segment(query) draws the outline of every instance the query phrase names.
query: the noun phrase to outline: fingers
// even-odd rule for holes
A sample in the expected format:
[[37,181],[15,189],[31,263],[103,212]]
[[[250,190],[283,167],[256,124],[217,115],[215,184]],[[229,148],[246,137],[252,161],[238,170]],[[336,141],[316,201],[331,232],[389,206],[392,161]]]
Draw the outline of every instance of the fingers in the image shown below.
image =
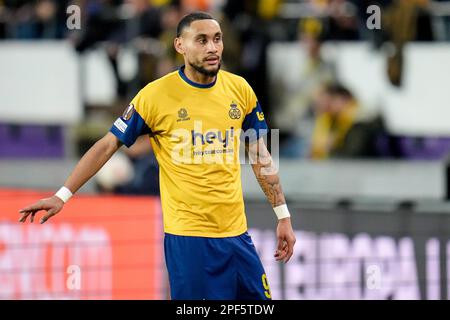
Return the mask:
[[42,205],[40,201],[37,203],[27,207],[20,210],[18,211],[23,215],[21,216],[23,217],[19,218],[19,222],[26,222],[27,217],[31,214],[32,215],[31,220],[32,223],[34,219],[34,215],[37,214],[35,213],[42,209]]
[[276,259],[276,261],[280,261],[284,259],[287,253],[287,242],[283,239],[278,239],[277,251],[276,252],[274,256]]
[[48,219],[55,215],[58,211],[56,208],[51,208],[53,209],[48,210],[47,214],[43,216],[40,220],[40,224],[41,224],[45,223]]
[[23,215],[21,216],[23,217],[19,218],[19,222],[26,222],[27,218],[30,214],[32,215],[30,221],[33,222],[34,218],[34,216],[38,211],[43,209],[42,205],[42,201],[38,201],[38,202],[34,204],[24,208],[18,211]]
[[287,243],[287,252],[286,257],[284,261],[286,264],[289,261],[293,254],[293,250],[295,242],[295,239],[291,240],[288,240]]
[[30,222],[33,224],[36,213],[42,210],[47,210],[47,214],[42,217],[40,221],[41,224],[46,222],[50,218],[60,211],[61,207],[57,204],[53,203],[51,198],[46,199],[42,199],[34,204],[24,208],[19,211],[22,215],[18,222],[25,222],[30,215]]
[[42,205],[42,201],[38,201],[38,202],[34,204],[24,208],[20,210],[19,209],[19,213],[29,213],[36,212],[43,209]]
[[39,210],[35,210],[33,211],[29,211],[22,213],[22,217],[20,219],[19,217],[19,222],[26,222],[27,218],[31,215],[30,220],[31,223],[33,223],[35,215]]
[[279,238],[278,241],[277,250],[274,256],[276,259],[276,261],[282,261],[285,263],[287,263],[293,255],[295,242],[296,242],[295,238],[291,239],[291,238],[286,239],[282,238]]
[[32,213],[31,211],[29,212],[22,213],[22,215],[20,219],[19,217],[19,222],[23,222],[22,223],[26,221],[27,217]]

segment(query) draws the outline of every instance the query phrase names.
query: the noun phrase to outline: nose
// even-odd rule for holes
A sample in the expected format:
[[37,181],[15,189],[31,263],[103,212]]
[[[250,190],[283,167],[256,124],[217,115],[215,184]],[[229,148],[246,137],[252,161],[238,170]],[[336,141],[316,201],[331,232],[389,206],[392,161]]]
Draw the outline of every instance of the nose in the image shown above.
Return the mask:
[[218,49],[216,43],[213,41],[208,41],[208,44],[207,49],[208,53],[217,53],[218,51]]

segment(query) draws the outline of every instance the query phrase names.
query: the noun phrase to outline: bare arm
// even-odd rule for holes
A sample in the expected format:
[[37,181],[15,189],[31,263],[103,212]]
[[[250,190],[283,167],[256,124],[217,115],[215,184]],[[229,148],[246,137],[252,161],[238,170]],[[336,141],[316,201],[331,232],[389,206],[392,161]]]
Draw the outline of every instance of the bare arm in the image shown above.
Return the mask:
[[[74,193],[80,189],[87,181],[99,171],[102,167],[121,146],[121,142],[112,133],[108,132],[107,134],[93,145],[80,160],[64,184],[64,186]],[[42,199],[31,205],[18,211],[22,214],[22,216],[19,221],[21,222],[25,222],[28,216],[31,214],[30,222],[33,222],[36,213],[41,210],[46,210],[47,214],[42,217],[40,223],[43,223],[63,209],[64,202],[56,196],[49,197],[51,198]]]
[[278,171],[268,150],[262,138],[255,143],[251,143],[246,146],[255,176],[272,207],[276,207],[286,203],[284,195],[281,188],[280,179],[278,175]]
[[[286,204],[285,197],[282,190],[278,171],[268,150],[262,138],[259,139],[259,140],[246,146],[255,176],[262,189],[273,208]],[[290,218],[284,218],[279,220],[277,228],[277,239],[278,241],[277,250],[274,256],[277,261],[283,260],[284,262],[288,262],[293,253],[293,249],[296,239],[292,227]]]
[[121,146],[123,144],[112,133],[108,132],[105,136],[96,142],[86,153],[80,160],[64,184],[73,194],[80,189],[91,177],[95,175],[112,156]]

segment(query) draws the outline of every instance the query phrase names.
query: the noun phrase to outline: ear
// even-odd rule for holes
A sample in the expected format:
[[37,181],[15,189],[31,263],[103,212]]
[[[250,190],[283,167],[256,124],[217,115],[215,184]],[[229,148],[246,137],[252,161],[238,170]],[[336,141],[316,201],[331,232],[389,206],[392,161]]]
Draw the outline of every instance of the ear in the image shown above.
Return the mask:
[[179,54],[183,55],[185,51],[184,52],[183,39],[182,41],[181,37],[178,37],[174,39],[174,45],[175,49]]

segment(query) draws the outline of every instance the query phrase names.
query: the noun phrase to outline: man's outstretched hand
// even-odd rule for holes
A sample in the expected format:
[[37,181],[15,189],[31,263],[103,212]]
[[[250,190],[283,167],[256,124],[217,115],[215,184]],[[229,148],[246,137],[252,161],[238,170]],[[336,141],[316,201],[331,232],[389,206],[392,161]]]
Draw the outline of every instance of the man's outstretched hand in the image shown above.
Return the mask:
[[44,210],[48,212],[40,220],[41,224],[46,222],[50,218],[58,213],[64,207],[64,203],[59,197],[53,196],[49,198],[42,199],[31,205],[20,210],[19,211],[22,215],[18,222],[26,222],[27,218],[31,215],[30,222],[33,223],[35,215],[39,210]]
[[283,261],[287,263],[293,254],[293,250],[296,240],[295,235],[293,231],[290,218],[285,218],[280,220],[279,220],[276,232],[277,236],[277,250],[274,255],[276,261]]

